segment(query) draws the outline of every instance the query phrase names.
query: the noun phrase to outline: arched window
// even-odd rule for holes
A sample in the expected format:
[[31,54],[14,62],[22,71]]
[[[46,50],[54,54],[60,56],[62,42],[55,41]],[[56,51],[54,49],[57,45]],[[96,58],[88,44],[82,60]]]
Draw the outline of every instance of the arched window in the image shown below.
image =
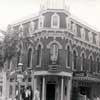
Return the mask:
[[82,63],[81,71],[85,70],[85,56],[83,52],[82,56],[82,60],[81,65]]
[[37,65],[40,65],[40,63],[42,51],[41,45],[39,43],[37,50]]
[[28,52],[28,56],[27,67],[30,67],[31,63],[32,52],[32,48],[29,48]]
[[77,57],[75,49],[73,52],[73,57],[74,69],[75,71],[77,68]]
[[67,66],[70,66],[70,49],[68,45],[67,50]]
[[20,48],[17,52],[17,68],[20,61],[21,51]]
[[100,66],[99,68],[100,65],[99,58],[97,58],[97,73],[99,73],[100,71]]
[[50,50],[50,59],[52,63],[52,64],[56,64],[58,59],[58,45],[54,43],[54,44],[51,45]]
[[59,28],[59,16],[57,14],[53,14],[55,15],[52,15],[51,22],[51,27],[54,28]]
[[93,64],[92,66],[93,62],[93,59],[91,55],[90,57],[90,67],[89,65],[90,69],[90,72],[94,71],[93,70]]

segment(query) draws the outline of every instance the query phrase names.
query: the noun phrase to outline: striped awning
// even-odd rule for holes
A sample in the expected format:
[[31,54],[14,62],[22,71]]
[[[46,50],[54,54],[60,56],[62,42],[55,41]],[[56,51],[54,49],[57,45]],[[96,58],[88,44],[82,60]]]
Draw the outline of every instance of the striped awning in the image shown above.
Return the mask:
[[73,77],[73,80],[83,81],[90,82],[100,82],[100,79],[99,78],[95,78],[86,76],[87,77]]

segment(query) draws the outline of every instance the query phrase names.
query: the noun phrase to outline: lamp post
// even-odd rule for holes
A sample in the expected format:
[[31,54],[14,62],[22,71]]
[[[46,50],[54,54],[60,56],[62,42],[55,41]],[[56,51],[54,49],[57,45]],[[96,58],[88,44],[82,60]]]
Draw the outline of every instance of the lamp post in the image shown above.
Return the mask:
[[23,76],[22,71],[23,63],[18,63],[18,66],[16,72],[17,81],[18,87],[18,100],[20,100],[20,82],[22,82]]

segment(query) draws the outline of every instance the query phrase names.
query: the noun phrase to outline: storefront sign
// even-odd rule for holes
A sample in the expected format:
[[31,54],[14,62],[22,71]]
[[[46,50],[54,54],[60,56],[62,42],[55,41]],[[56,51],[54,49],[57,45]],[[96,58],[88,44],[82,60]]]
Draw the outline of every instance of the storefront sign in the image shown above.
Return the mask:
[[86,76],[86,72],[78,71],[77,71],[73,73],[73,76],[78,77],[85,77]]

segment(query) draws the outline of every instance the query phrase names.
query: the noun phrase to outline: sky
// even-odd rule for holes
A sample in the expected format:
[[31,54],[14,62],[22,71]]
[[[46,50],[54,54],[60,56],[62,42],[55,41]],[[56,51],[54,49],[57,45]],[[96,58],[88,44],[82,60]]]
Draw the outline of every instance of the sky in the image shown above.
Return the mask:
[[[29,16],[33,14],[37,14],[40,10],[40,7],[41,1],[43,5],[44,0],[0,0],[0,29],[5,30],[6,30],[8,24],[10,24],[18,19],[23,18],[25,16]],[[66,4],[66,5],[68,8],[70,12],[71,13],[79,19],[83,20],[84,21],[90,25],[94,27],[99,31],[100,31],[100,0],[65,0]],[[60,0],[56,0],[58,1]]]

